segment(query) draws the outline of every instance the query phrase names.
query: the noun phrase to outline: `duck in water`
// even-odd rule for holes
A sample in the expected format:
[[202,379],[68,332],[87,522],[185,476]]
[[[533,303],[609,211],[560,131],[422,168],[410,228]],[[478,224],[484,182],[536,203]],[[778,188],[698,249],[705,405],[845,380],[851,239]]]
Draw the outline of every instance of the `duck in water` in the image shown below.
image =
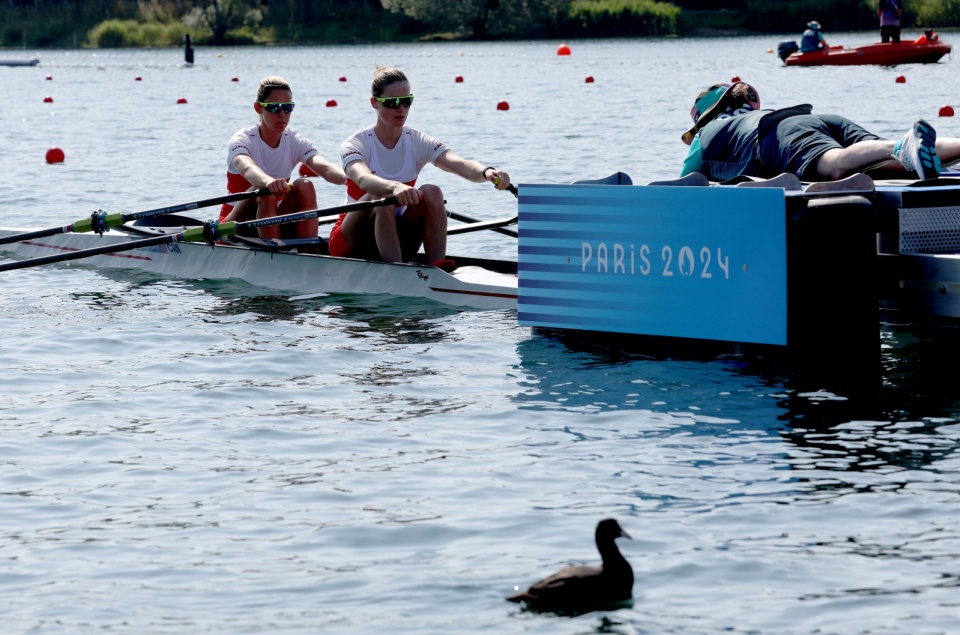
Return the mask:
[[539,611],[567,613],[581,613],[627,602],[632,599],[633,574],[632,567],[620,552],[614,540],[621,537],[631,538],[614,519],[604,519],[598,523],[595,533],[596,545],[603,563],[598,566],[573,566],[567,567],[532,585],[526,590],[507,597],[508,601],[526,603],[527,607]]

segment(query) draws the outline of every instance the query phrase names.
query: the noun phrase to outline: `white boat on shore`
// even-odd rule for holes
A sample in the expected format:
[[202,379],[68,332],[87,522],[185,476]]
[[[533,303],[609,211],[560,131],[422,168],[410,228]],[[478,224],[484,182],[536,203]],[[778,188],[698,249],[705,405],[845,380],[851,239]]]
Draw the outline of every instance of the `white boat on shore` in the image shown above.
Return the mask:
[[[386,294],[404,297],[425,298],[449,305],[481,309],[516,309],[518,283],[516,262],[452,256],[457,266],[451,273],[426,264],[403,264],[378,262],[280,250],[268,246],[174,242],[91,256],[75,262],[82,266],[109,269],[131,269],[188,279],[239,279],[256,286],[303,294],[338,293]],[[23,258],[37,258],[126,243],[143,238],[142,234],[123,228],[109,230],[102,235],[94,233],[68,233],[32,239],[0,246],[0,251]],[[0,238],[30,230],[0,227]]]

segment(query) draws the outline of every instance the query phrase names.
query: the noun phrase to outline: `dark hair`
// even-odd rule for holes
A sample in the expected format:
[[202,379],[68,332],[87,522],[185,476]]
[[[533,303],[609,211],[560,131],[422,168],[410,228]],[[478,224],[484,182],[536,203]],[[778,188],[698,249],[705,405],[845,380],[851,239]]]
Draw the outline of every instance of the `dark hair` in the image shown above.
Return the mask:
[[259,84],[257,90],[257,102],[265,102],[269,94],[274,90],[284,90],[292,92],[290,85],[285,79],[279,76],[269,76],[262,79]]
[[407,82],[409,81],[404,73],[398,69],[386,66],[376,66],[375,69],[371,88],[373,97],[377,97],[381,96],[386,87],[394,83],[401,82]]

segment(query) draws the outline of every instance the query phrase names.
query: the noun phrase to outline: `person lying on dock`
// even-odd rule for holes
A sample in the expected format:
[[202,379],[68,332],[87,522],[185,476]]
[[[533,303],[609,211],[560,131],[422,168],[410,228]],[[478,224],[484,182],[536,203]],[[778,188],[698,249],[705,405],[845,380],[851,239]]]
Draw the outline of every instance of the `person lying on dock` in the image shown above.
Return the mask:
[[428,263],[450,266],[446,256],[447,222],[443,193],[437,185],[427,184],[415,187],[420,171],[428,163],[473,182],[491,182],[500,190],[510,188],[508,172],[457,156],[441,141],[405,125],[414,99],[407,76],[399,69],[378,66],[374,73],[370,103],[377,115],[376,123],[360,130],[342,143],[340,150],[342,163],[347,176],[347,202],[395,196],[400,204],[341,215],[331,232],[329,242],[330,255],[407,263],[423,245]]
[[[247,221],[316,209],[316,192],[312,182],[305,178],[289,181],[293,168],[302,162],[327,181],[339,185],[345,183],[346,177],[342,169],[320,156],[313,143],[288,126],[294,106],[291,87],[282,77],[272,76],[260,80],[253,106],[258,115],[258,124],[236,132],[228,142],[227,187],[230,194],[269,188],[272,195],[240,201],[235,205],[225,204],[220,213],[220,221]],[[295,230],[297,238],[317,238],[319,221],[315,218],[296,223]],[[260,238],[281,238],[281,225],[260,228]]]
[[934,129],[924,120],[917,121],[899,141],[885,140],[845,117],[832,114],[814,115],[809,103],[776,110],[761,110],[758,91],[747,83],[739,82],[732,85],[715,84],[698,94],[691,112],[694,125],[681,137],[690,147],[682,168],[681,177],[698,171],[713,181],[725,181],[741,176],[771,178],[783,173],[792,173],[804,181],[828,181],[841,179],[865,170],[879,168],[917,173],[921,180],[938,178],[942,165],[960,161],[960,138],[938,138]]

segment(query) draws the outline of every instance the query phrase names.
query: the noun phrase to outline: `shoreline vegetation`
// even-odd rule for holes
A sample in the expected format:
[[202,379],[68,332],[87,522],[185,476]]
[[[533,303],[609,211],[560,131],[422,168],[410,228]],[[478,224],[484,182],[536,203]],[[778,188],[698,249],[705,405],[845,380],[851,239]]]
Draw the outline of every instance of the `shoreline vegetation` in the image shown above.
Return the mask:
[[[807,21],[817,19],[827,33],[878,29],[875,0],[797,0],[786,3],[750,0],[497,0],[127,0],[0,0],[7,7],[0,17],[0,49],[160,47],[181,46],[188,34],[195,45],[294,44],[336,44],[395,41],[561,39],[658,36],[721,36],[803,32]],[[907,0],[902,22],[904,29],[946,29],[960,27],[960,0]]]

